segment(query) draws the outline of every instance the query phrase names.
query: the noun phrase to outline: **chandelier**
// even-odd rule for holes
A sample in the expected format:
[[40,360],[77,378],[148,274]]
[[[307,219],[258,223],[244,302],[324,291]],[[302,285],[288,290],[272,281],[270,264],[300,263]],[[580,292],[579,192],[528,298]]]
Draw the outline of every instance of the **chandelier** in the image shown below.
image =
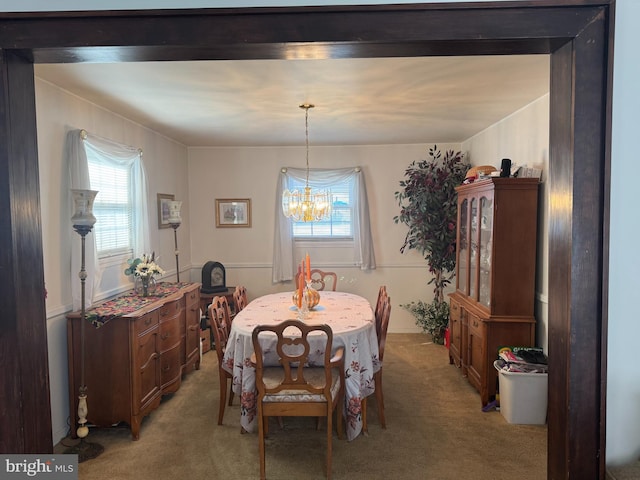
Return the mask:
[[286,217],[291,218],[295,221],[311,222],[325,220],[329,219],[331,215],[331,191],[326,191],[312,192],[309,182],[309,146],[308,117],[309,109],[315,105],[306,103],[298,106],[305,110],[306,163],[306,180],[304,192],[299,192],[296,188],[292,191],[288,190],[283,191],[282,204],[283,212]]

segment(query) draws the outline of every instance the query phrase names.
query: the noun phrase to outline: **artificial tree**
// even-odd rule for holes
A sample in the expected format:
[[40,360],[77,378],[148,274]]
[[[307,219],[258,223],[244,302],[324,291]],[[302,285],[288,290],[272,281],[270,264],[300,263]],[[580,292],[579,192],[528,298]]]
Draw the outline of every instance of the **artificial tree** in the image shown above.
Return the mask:
[[435,341],[442,342],[441,336],[448,323],[449,316],[448,305],[444,299],[444,289],[451,281],[455,272],[456,251],[457,195],[454,188],[463,183],[469,167],[464,155],[461,151],[446,150],[443,155],[436,145],[428,149],[429,158],[418,162],[413,161],[405,171],[405,179],[399,182],[402,190],[395,192],[395,197],[401,209],[400,214],[394,217],[394,222],[406,224],[409,229],[400,251],[415,249],[425,258],[432,276],[428,283],[434,285],[434,301],[430,304],[420,301],[402,305],[416,317],[416,323],[433,336]]

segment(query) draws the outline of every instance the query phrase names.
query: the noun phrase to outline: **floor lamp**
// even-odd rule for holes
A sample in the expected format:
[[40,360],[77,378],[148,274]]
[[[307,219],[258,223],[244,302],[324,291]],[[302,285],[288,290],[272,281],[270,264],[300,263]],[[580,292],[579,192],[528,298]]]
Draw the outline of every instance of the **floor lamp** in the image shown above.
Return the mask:
[[85,442],[85,438],[89,433],[89,429],[86,425],[88,412],[87,403],[87,389],[85,381],[85,331],[86,317],[85,294],[85,285],[87,274],[85,268],[85,237],[92,229],[97,219],[93,214],[93,204],[97,191],[89,190],[72,189],[74,205],[74,213],[71,220],[75,231],[81,236],[81,269],[79,273],[81,284],[81,310],[80,325],[81,347],[80,360],[81,364],[80,371],[80,382],[78,402],[78,422],[77,437],[81,438],[78,444],[68,449],[65,453],[78,454],[78,463],[97,457],[105,450],[101,444]]
[[182,201],[177,201],[173,200],[168,202],[169,204],[169,216],[168,221],[173,229],[174,233],[174,240],[176,264],[176,274],[177,282],[180,282],[179,259],[179,253],[177,239],[177,230],[181,223],[181,218],[180,213],[181,209]]

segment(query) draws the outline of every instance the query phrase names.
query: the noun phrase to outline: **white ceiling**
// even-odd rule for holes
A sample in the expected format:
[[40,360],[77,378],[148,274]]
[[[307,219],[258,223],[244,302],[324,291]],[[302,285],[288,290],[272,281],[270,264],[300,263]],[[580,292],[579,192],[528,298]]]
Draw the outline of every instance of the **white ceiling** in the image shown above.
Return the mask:
[[189,146],[275,146],[304,144],[304,111],[297,106],[308,101],[317,106],[309,112],[309,145],[354,145],[444,143],[463,141],[549,92],[549,55],[521,56],[430,57],[308,60],[261,60],[35,65],[36,76]]

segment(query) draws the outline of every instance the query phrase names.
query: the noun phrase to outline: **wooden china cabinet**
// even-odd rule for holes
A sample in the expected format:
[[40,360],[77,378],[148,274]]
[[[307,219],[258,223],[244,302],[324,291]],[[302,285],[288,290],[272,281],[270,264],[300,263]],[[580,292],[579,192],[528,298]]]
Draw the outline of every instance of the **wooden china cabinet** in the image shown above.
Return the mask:
[[[142,419],[159,406],[162,396],[178,390],[184,374],[198,368],[200,361],[200,283],[182,283],[159,287],[160,293],[143,301],[136,295],[129,293],[103,303],[87,311],[87,319],[85,325],[85,356],[84,360],[85,382],[87,388],[88,424],[106,428],[124,421],[129,424],[134,441],[139,438]],[[78,311],[67,316],[70,412],[73,424],[72,431],[74,436],[76,431],[78,393],[81,382],[82,359],[81,316]]]
[[535,341],[535,320],[534,315],[538,192],[539,180],[535,178],[491,178],[455,188],[458,194],[456,289],[450,296],[450,362],[456,365],[479,392],[483,406],[495,398],[498,377],[493,365],[499,346],[533,346]]

